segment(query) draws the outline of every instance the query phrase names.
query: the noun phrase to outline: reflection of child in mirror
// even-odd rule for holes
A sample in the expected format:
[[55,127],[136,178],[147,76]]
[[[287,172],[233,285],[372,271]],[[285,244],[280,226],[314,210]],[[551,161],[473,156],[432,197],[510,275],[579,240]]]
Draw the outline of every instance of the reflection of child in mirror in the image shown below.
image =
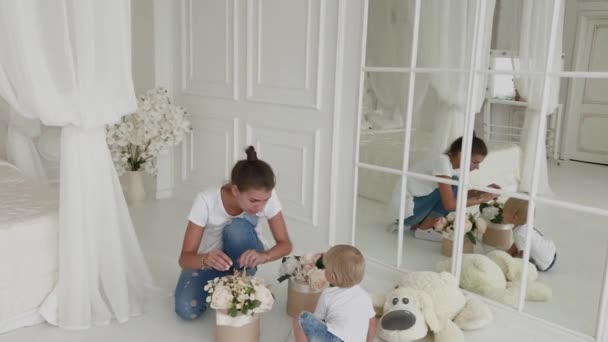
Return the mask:
[[[451,211],[456,210],[457,186],[443,183],[412,178],[407,178],[407,187],[404,224],[414,229],[429,230],[433,227],[435,220],[446,215]],[[458,179],[458,170],[461,166],[460,161],[463,141],[462,137],[455,140],[445,153],[423,161],[413,166],[412,171],[418,173],[448,179]],[[477,170],[489,152],[484,141],[473,135],[470,165],[468,167],[470,171]],[[466,206],[468,207],[491,201],[497,197],[493,194],[471,189],[468,193]],[[397,184],[393,193],[392,205],[393,209],[393,214],[396,218],[399,212],[400,194],[400,184]],[[500,188],[497,184],[490,184],[489,187]]]
[[[514,198],[510,198],[505,203],[503,209],[503,224],[514,224],[513,237],[514,243],[508,251],[512,256],[522,257],[525,246],[527,228],[528,208],[528,201]],[[530,231],[531,237],[530,260],[540,272],[548,271],[555,264],[556,258],[556,246],[554,242],[535,228]]]

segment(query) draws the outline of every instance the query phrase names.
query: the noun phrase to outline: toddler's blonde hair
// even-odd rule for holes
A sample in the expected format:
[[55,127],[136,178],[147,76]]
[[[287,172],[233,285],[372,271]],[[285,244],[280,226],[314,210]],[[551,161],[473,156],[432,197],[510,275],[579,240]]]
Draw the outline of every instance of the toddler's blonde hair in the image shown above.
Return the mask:
[[361,252],[356,248],[350,245],[337,245],[332,247],[323,255],[323,264],[332,271],[335,278],[333,285],[343,288],[351,287],[360,283],[363,278],[365,270],[365,261]]
[[504,205],[503,210],[512,210],[514,214],[518,216],[517,221],[519,222],[515,222],[516,225],[521,225],[526,223],[528,218],[528,201],[526,200],[514,198],[509,198]]

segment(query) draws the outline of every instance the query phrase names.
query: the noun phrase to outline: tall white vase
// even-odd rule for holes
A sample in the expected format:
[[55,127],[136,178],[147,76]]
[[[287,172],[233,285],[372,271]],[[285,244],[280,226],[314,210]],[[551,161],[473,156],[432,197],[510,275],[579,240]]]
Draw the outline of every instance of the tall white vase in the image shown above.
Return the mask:
[[144,200],[146,196],[144,184],[144,171],[127,171],[127,198],[129,202],[140,202]]

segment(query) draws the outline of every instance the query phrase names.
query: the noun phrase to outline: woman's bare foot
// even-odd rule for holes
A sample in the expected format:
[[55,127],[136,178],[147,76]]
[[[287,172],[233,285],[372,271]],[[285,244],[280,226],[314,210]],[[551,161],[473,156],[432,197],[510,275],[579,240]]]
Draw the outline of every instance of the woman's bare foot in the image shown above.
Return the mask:
[[434,226],[436,219],[437,218],[430,217],[426,217],[420,224],[419,222],[417,229],[425,230],[432,229]]

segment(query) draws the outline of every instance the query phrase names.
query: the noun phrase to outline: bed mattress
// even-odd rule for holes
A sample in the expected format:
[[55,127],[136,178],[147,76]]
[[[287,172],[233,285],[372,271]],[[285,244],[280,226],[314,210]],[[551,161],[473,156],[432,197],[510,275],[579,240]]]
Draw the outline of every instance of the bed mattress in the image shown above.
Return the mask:
[[58,215],[58,194],[48,186],[39,184],[23,175],[19,170],[6,162],[0,161],[0,271],[0,329],[1,333],[23,326],[35,324],[41,321],[36,309],[51,291],[56,281],[57,275]]

